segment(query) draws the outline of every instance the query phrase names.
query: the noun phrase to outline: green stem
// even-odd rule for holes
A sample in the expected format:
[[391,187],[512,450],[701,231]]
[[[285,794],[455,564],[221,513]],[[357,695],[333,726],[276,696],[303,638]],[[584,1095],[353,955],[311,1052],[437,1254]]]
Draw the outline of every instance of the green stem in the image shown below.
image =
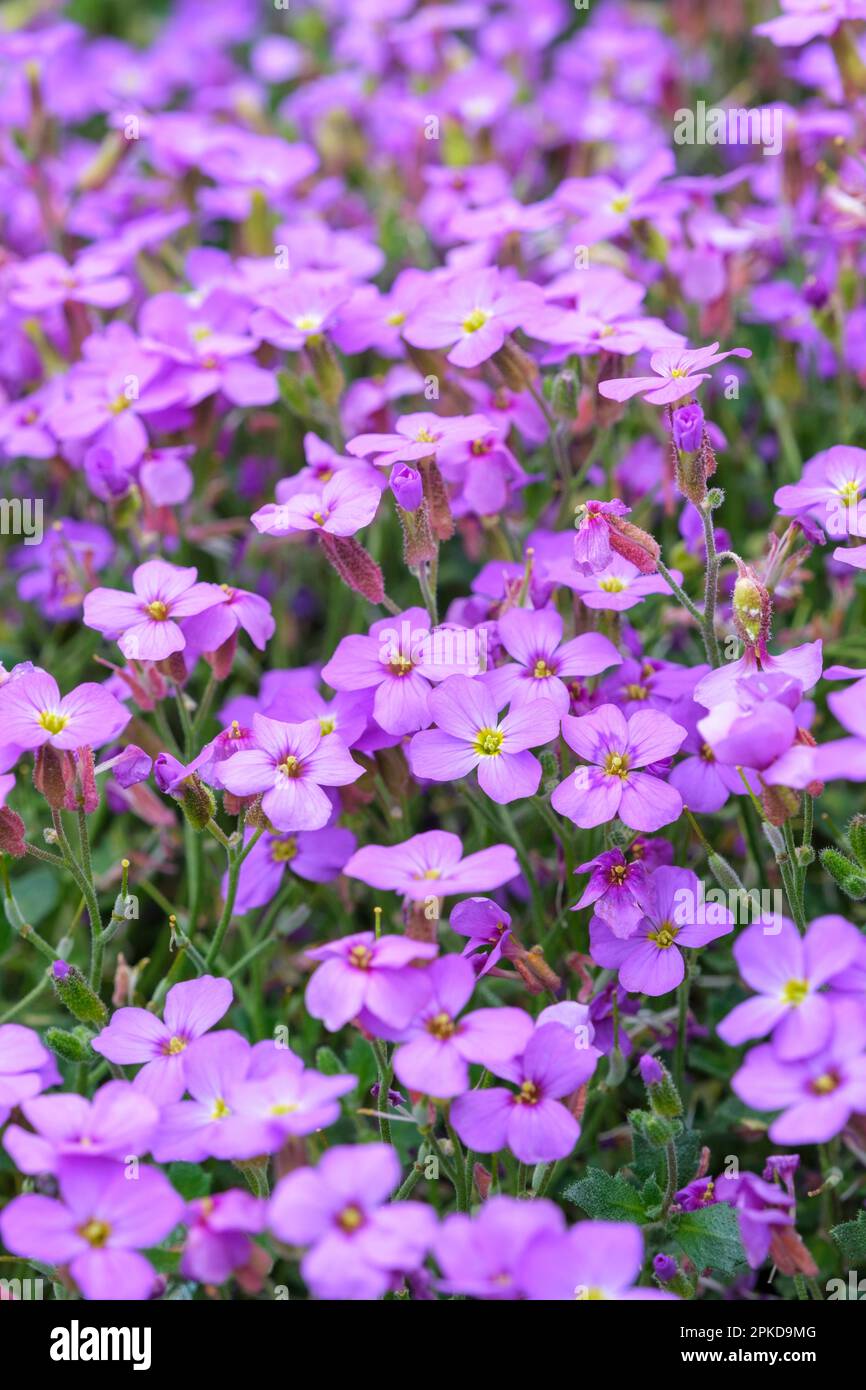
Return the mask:
[[664,1200],[663,1215],[667,1213],[673,1201],[679,1185],[678,1162],[675,1142],[672,1138],[665,1146],[665,1153],[667,1169],[667,1182]]
[[719,578],[719,558],[716,550],[713,517],[712,511],[703,507],[698,507],[703,526],[707,557],[706,566],[705,601],[702,622],[702,633],[708,661],[714,668],[721,666],[721,655],[715,628],[715,617]]
[[378,1081],[377,1110],[378,1114],[380,1137],[382,1141],[388,1144],[392,1143],[390,1119],[388,1115],[388,1098],[393,1072],[392,1065],[388,1055],[387,1045],[375,1040],[370,1043],[377,1063]]
[[[262,828],[256,830],[248,843],[239,853],[232,850],[227,841],[228,851],[228,882],[225,901],[220,919],[206,955],[204,962],[207,969],[212,967],[220,951],[224,937],[231,921],[237,892],[241,864],[264,832]],[[215,824],[211,821],[208,828]]]
[[697,607],[674,578],[671,572],[659,558],[655,563],[659,572],[679,602],[701,627],[703,626],[703,616]]
[[686,960],[686,973],[677,991],[677,1037],[675,1054],[674,1077],[677,1088],[682,1093],[684,1080],[688,1014],[691,979],[690,963]]

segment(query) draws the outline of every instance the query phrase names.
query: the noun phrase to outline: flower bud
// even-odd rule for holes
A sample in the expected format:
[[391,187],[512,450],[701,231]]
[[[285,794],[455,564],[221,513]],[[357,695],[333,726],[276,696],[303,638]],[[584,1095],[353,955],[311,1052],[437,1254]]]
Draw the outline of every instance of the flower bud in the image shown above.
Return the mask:
[[851,819],[847,829],[847,837],[852,850],[859,864],[866,870],[866,815],[858,814]]
[[695,453],[700,450],[703,442],[705,420],[702,408],[697,402],[692,402],[679,408],[673,412],[672,423],[672,439],[677,450],[686,453]]
[[10,808],[5,806],[0,809],[0,851],[11,855],[16,858],[22,857],[25,853],[25,826],[22,818]]
[[579,394],[579,380],[575,371],[568,369],[563,369],[554,377],[551,398],[551,403],[554,414],[562,420],[571,421],[577,419]]
[[430,524],[434,534],[440,542],[447,540],[453,535],[455,526],[446,486],[435,459],[431,457],[418,462],[424,485],[424,494],[429,513]]
[[533,384],[538,375],[538,367],[535,361],[517,345],[510,336],[506,336],[501,348],[493,354],[493,360],[501,372],[507,386],[514,391],[521,392]]
[[744,565],[734,586],[732,607],[735,628],[740,639],[749,646],[754,647],[766,642],[770,634],[771,600],[768,592],[751,569]]
[[74,787],[75,768],[72,756],[68,751],[55,749],[51,744],[45,744],[37,750],[34,768],[33,781],[36,788],[45,798],[53,809],[60,810],[65,806],[68,792]]
[[663,1081],[664,1073],[661,1065],[655,1057],[645,1054],[639,1059],[639,1068],[642,1080],[646,1086],[657,1085]]
[[403,511],[413,513],[419,508],[423,499],[423,481],[419,471],[407,464],[398,464],[393,467],[390,475],[389,484],[398,504]]
[[663,1064],[656,1062],[662,1076],[659,1081],[646,1082],[648,1095],[652,1109],[656,1115],[668,1118],[675,1118],[683,1114],[683,1105],[677,1088],[669,1071]]
[[833,847],[829,847],[820,852],[820,858],[823,866],[846,896],[856,901],[866,898],[866,870]]
[[108,1016],[106,1007],[78,969],[62,960],[58,960],[53,963],[52,974],[55,991],[60,1001],[78,1021],[101,1027],[105,1025]]
[[75,1063],[94,1063],[97,1059],[84,1028],[70,1031],[55,1027],[49,1027],[43,1036],[43,1041],[48,1048],[64,1061]]
[[114,777],[120,786],[126,789],[143,781],[149,777],[152,766],[152,761],[149,755],[141,748],[131,744],[126,747],[114,763],[112,769]]
[[345,385],[345,380],[342,369],[328,341],[322,335],[316,334],[307,338],[306,346],[317,384],[323,400],[329,405],[334,406],[339,400]]
[[335,536],[320,530],[318,536],[320,544],[329,562],[346,585],[352,590],[361,594],[373,603],[381,603],[385,596],[384,581],[381,569],[361,544],[353,537]]
[[676,1259],[660,1251],[653,1259],[653,1271],[657,1279],[662,1283],[668,1283],[676,1275],[678,1268]]
[[656,563],[661,554],[661,547],[651,534],[618,516],[608,514],[607,519],[610,530],[610,543],[613,549],[636,566],[642,574],[651,574],[656,572]]
[[800,806],[800,799],[798,794],[788,787],[776,786],[769,787],[762,783],[761,801],[766,815],[772,824],[778,827],[784,825],[786,821],[797,814]]

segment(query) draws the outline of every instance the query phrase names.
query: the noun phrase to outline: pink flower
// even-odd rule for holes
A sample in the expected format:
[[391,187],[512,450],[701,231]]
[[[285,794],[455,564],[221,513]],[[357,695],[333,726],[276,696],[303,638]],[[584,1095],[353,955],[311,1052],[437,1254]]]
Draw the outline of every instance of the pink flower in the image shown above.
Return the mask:
[[408,317],[403,332],[406,341],[419,348],[450,348],[447,360],[461,367],[474,367],[485,361],[501,348],[508,333],[523,325],[528,314],[544,307],[543,294],[539,287],[527,282],[508,282],[494,266],[460,273],[434,290]]
[[592,766],[579,768],[555,788],[551,800],[552,807],[584,829],[607,823],[617,817],[634,830],[653,831],[677,819],[683,809],[680,794],[655,774],[641,769],[672,757],[687,737],[687,730],[656,709],[641,710],[628,720],[616,706],[607,703],[585,716],[563,718],[561,731],[568,745]]
[[4,740],[23,749],[35,749],[47,744],[62,750],[73,750],[84,747],[97,747],[114,740],[132,717],[119,701],[98,683],[84,683],[62,698],[56,680],[45,671],[35,670],[8,682],[0,688],[0,716]]
[[179,568],[159,558],[138,566],[132,575],[134,593],[100,587],[91,591],[84,599],[84,623],[117,641],[121,651],[130,660],[158,661],[184,649],[187,642],[178,623],[179,619],[191,617],[224,600],[217,586],[197,582],[196,568]]
[[255,713],[252,722],[253,735],[259,747],[239,751],[221,765],[222,786],[236,795],[245,796],[263,792],[262,809],[277,829],[285,831],[319,829],[327,824],[333,813],[332,803],[321,787],[352,784],[365,770],[351,758],[345,744],[334,733],[324,737],[319,719],[311,719],[298,724],[289,724]]
[[382,490],[362,476],[355,476],[351,469],[342,469],[327,481],[320,491],[310,490],[297,493],[284,502],[266,505],[253,514],[251,520],[259,533],[283,535],[307,531],[321,531],[340,536],[351,536],[371,523],[377,511]]
[[515,850],[510,846],[498,844],[463,858],[460,837],[449,832],[434,830],[417,835],[398,845],[366,845],[356,852],[345,866],[343,872],[348,877],[359,879],[374,888],[396,891],[413,900],[422,901],[433,895],[443,897],[457,893],[491,891],[518,876],[519,868]]
[[652,353],[649,361],[655,376],[606,380],[599,383],[599,393],[609,399],[622,402],[637,394],[642,394],[647,401],[654,404],[668,404],[692,395],[701,383],[711,375],[703,369],[732,356],[748,358],[752,355],[749,349],[737,348],[721,353],[717,352],[718,342],[706,347],[695,349],[665,348]]

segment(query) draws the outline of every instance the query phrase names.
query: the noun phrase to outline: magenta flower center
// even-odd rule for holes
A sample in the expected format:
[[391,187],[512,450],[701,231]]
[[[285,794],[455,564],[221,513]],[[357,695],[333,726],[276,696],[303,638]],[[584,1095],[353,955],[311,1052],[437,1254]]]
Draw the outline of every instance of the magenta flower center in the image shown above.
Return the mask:
[[604,771],[606,775],[619,777],[623,780],[627,779],[629,766],[629,758],[625,753],[609,752],[604,763]]
[[145,610],[149,617],[155,621],[162,622],[168,618],[168,607],[162,600],[155,600],[146,605]]
[[111,1233],[111,1227],[105,1222],[94,1218],[77,1228],[77,1232],[92,1248],[101,1248],[105,1246]]

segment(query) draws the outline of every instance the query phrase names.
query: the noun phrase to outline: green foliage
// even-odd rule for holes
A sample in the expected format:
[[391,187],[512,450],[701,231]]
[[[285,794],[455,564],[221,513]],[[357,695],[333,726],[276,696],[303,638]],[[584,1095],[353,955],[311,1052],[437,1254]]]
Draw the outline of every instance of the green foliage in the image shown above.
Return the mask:
[[866,1212],[860,1211],[856,1220],[842,1223],[832,1228],[830,1234],[849,1264],[858,1265],[866,1264]]
[[187,1201],[197,1200],[208,1195],[212,1185],[212,1175],[199,1164],[177,1161],[168,1165],[168,1176],[176,1191]]
[[604,1220],[644,1223],[648,1218],[643,1198],[620,1172],[614,1178],[599,1168],[589,1168],[585,1177],[565,1187],[562,1193],[563,1197],[581,1207],[591,1217]]
[[669,1237],[683,1254],[688,1257],[699,1272],[710,1267],[725,1277],[733,1275],[747,1263],[740,1235],[738,1218],[734,1208],[727,1203],[720,1202],[714,1205],[674,1215],[670,1220]]

